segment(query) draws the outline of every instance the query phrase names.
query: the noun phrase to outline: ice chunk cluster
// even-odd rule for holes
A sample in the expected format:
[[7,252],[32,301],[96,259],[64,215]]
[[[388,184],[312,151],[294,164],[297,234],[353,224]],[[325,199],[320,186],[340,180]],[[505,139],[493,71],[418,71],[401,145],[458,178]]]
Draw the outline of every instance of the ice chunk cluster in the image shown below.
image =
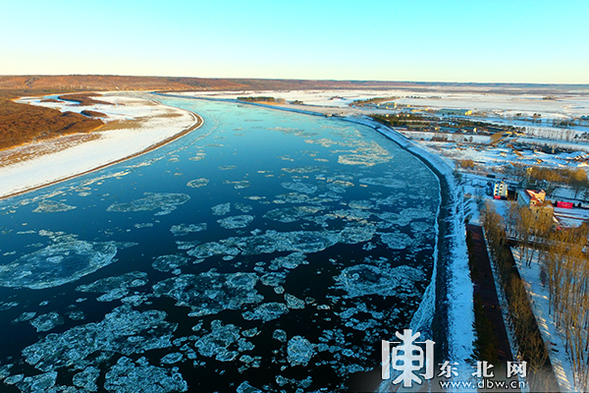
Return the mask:
[[39,203],[38,207],[33,210],[33,212],[38,213],[47,213],[62,212],[75,209],[77,207],[68,205],[62,202],[47,200],[43,200]]
[[178,306],[187,306],[192,308],[191,316],[200,316],[216,314],[224,310],[241,310],[243,305],[259,303],[263,300],[263,296],[259,294],[255,288],[258,278],[255,273],[231,273],[223,274],[210,271],[198,275],[186,274],[164,280],[154,285],[154,293],[158,296],[167,296],[176,300]]
[[360,264],[344,268],[336,279],[336,287],[346,291],[348,297],[356,297],[368,295],[393,296],[398,295],[399,289],[403,287],[403,292],[414,292],[416,282],[419,282],[425,279],[425,274],[420,270],[406,265],[388,268],[375,266],[367,264]]
[[53,371],[63,367],[72,367],[80,370],[90,366],[94,366],[112,357],[117,353],[125,355],[139,354],[151,350],[171,347],[171,339],[177,325],[165,321],[166,315],[163,311],[151,310],[141,312],[133,309],[128,305],[123,305],[108,313],[102,321],[97,323],[90,323],[74,327],[59,334],[49,334],[40,341],[25,348],[22,353],[27,363],[44,372]]
[[177,368],[170,369],[150,365],[146,358],[142,357],[135,362],[130,358],[123,356],[117,362],[106,374],[105,389],[115,393],[130,392],[162,393],[175,392],[184,392],[188,390],[188,385],[179,372]]
[[129,293],[129,288],[133,288],[143,286],[147,284],[147,273],[136,271],[117,276],[104,278],[87,285],[82,285],[77,287],[76,290],[82,292],[95,292],[104,293],[96,300],[104,302],[112,301],[117,299],[121,299]]
[[179,206],[185,203],[190,199],[189,195],[182,193],[145,193],[146,197],[129,202],[112,204],[106,210],[110,212],[135,212],[161,210],[155,215],[163,215],[168,214]]
[[112,263],[117,252],[116,242],[93,242],[83,241],[67,237],[56,238],[54,243],[42,249],[21,257],[11,264],[0,266],[0,286],[17,288],[24,287],[35,289],[42,289],[62,285],[66,283],[75,281],[84,276],[94,272]]

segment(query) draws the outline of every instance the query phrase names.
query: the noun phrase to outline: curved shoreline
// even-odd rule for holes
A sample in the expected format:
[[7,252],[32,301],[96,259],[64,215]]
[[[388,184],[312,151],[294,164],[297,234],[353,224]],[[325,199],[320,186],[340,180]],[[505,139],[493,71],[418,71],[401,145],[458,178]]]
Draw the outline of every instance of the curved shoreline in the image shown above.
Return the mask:
[[204,123],[204,119],[196,113],[188,110],[182,109],[190,114],[194,119],[194,123],[190,126],[185,128],[181,131],[147,147],[138,152],[114,160],[68,176],[37,185],[5,195],[0,195],[0,200],[4,200],[53,185],[82,176],[128,160],[142,155],[155,150],[176,140],[201,127]]

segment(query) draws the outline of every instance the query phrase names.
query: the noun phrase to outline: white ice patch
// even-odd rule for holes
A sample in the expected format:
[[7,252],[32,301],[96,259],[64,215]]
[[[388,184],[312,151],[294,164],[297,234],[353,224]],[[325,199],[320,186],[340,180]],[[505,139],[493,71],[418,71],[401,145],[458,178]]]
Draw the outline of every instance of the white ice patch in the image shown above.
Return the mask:
[[281,183],[281,186],[286,189],[300,193],[307,194],[312,194],[316,192],[318,188],[315,186],[305,183],[298,181],[294,181],[292,182],[285,182]]
[[287,358],[289,362],[292,366],[302,365],[303,366],[307,366],[312,357],[316,354],[315,346],[303,337],[299,336],[295,336],[288,341],[287,350]]
[[188,385],[179,372],[177,368],[169,369],[150,365],[145,357],[138,359],[135,363],[130,358],[123,356],[117,362],[106,374],[104,388],[112,392],[155,392],[159,393],[184,392],[188,390]]
[[167,296],[176,300],[178,306],[185,306],[193,308],[190,316],[196,317],[216,314],[224,310],[239,310],[246,304],[255,304],[263,301],[263,296],[259,294],[255,288],[258,278],[255,273],[244,273],[222,274],[214,272],[206,272],[198,275],[185,274],[162,281],[154,285],[154,292],[156,296]]
[[199,188],[205,186],[209,183],[209,180],[205,178],[199,178],[189,181],[187,184],[188,187],[197,188]]
[[24,287],[35,289],[41,289],[58,286],[75,281],[84,276],[92,273],[113,262],[117,249],[115,242],[86,242],[66,237],[56,239],[55,243],[29,254],[23,256],[10,264],[0,266],[0,286],[17,288]]
[[395,250],[403,250],[407,248],[412,245],[413,239],[406,234],[399,232],[390,232],[388,233],[381,234],[381,239],[384,244],[386,244],[388,248]]
[[211,208],[212,214],[215,215],[222,215],[228,214],[231,208],[231,204],[229,203],[222,203],[224,204],[219,204],[212,207]]
[[285,304],[276,302],[271,302],[269,303],[265,303],[256,308],[255,310],[242,313],[243,318],[248,321],[255,320],[261,320],[262,322],[266,322],[280,318],[284,314],[288,313],[289,309]]
[[31,325],[36,328],[37,332],[43,332],[51,330],[56,327],[64,323],[63,318],[56,312],[51,312],[49,313],[40,315],[36,318],[30,321]]
[[47,213],[62,212],[75,209],[77,207],[68,205],[62,202],[53,201],[49,200],[43,200],[39,203],[38,207],[33,210],[33,212],[38,213]]
[[[368,295],[393,296],[397,296],[402,292],[412,293],[415,289],[415,282],[422,282],[425,278],[425,274],[420,270],[406,265],[390,268],[382,268],[371,265],[363,264],[348,267],[343,269],[339,276],[335,277],[336,285],[334,286],[347,292],[347,297],[356,297]],[[403,291],[399,291],[402,287]]]
[[162,255],[158,256],[152,264],[152,267],[156,270],[163,272],[171,272],[184,266],[188,264],[190,260],[186,257],[178,255]]
[[217,220],[221,227],[228,229],[232,229],[245,228],[254,220],[254,216],[248,215],[239,215]]
[[285,223],[289,223],[297,221],[306,217],[312,216],[322,210],[323,210],[323,207],[315,206],[293,206],[293,207],[273,209],[265,213],[263,217],[272,220]]
[[103,362],[108,360],[117,353],[127,355],[136,354],[155,349],[168,348],[172,346],[171,341],[172,335],[177,326],[164,320],[167,315],[162,311],[150,310],[143,312],[133,310],[126,304],[109,312],[101,322],[94,322],[74,327],[62,333],[56,334],[49,334],[38,342],[25,348],[22,353],[27,363],[42,371],[51,371],[62,368],[73,368],[81,370],[89,366],[96,366]]
[[129,288],[133,288],[143,286],[147,284],[147,273],[136,271],[117,276],[100,279],[90,284],[77,286],[76,290],[82,292],[93,292],[104,293],[96,299],[101,302],[108,302],[120,299],[126,296],[129,292]]
[[106,210],[110,212],[134,212],[160,210],[156,215],[163,215],[168,214],[179,206],[185,203],[190,199],[189,195],[181,193],[145,193],[146,197],[125,203],[117,203],[110,205]]
[[174,236],[184,236],[190,233],[205,231],[207,228],[207,223],[200,223],[198,224],[184,224],[174,225],[170,228],[170,232],[172,232]]

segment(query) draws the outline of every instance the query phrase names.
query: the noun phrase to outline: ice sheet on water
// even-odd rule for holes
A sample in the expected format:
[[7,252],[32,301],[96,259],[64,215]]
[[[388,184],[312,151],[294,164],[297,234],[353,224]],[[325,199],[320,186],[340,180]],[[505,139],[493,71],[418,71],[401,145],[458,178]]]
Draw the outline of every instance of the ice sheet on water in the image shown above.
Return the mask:
[[263,393],[263,391],[254,387],[251,386],[248,381],[244,381],[237,387],[236,392],[237,393]]
[[303,366],[307,366],[312,357],[316,354],[315,345],[311,343],[305,338],[301,336],[294,336],[288,341],[287,350],[287,358],[289,362],[292,366],[302,365]]
[[271,270],[294,269],[300,265],[304,264],[308,264],[305,254],[299,252],[295,252],[286,256],[278,257],[272,260],[268,268]]
[[154,293],[158,296],[167,296],[176,300],[179,306],[187,306],[192,308],[191,316],[202,316],[215,314],[227,309],[232,310],[240,310],[244,305],[258,303],[263,300],[263,296],[259,294],[255,288],[258,278],[255,273],[227,273],[223,274],[212,271],[208,271],[198,275],[186,274],[164,280],[154,285]]
[[[58,388],[55,386],[57,377],[57,372],[53,371],[33,376],[28,376],[19,381],[16,385],[22,392],[33,393],[44,393],[48,392],[53,388]],[[61,390],[54,390],[56,391],[62,391]]]
[[41,314],[36,318],[30,321],[31,325],[36,328],[37,332],[42,332],[51,330],[56,327],[64,323],[63,318],[56,312],[54,311],[47,314]]
[[33,318],[36,316],[36,312],[23,312],[21,315],[12,321],[14,323],[22,322],[31,320]]
[[306,194],[303,194],[294,192],[292,193],[282,194],[276,196],[276,200],[282,203],[303,204],[319,204],[332,202],[339,199],[341,198],[339,197],[336,199],[329,197],[330,198],[322,197],[312,197]]
[[297,166],[299,167],[284,168],[280,169],[288,173],[311,173],[316,172],[321,170],[321,167],[315,166]]
[[147,192],[144,193],[145,197],[130,202],[118,203],[114,203],[107,208],[107,211],[112,212],[134,212],[160,210],[156,215],[163,215],[168,214],[179,206],[185,203],[190,199],[189,195],[182,193],[151,193]]
[[213,320],[211,323],[211,332],[199,338],[195,343],[195,347],[201,355],[210,358],[214,357],[220,361],[226,362],[234,360],[239,355],[238,348],[240,337],[240,329],[238,326],[231,324],[223,325],[220,320]]
[[203,178],[198,178],[188,182],[187,185],[189,187],[195,188],[199,188],[205,186],[209,183],[209,179]]
[[271,230],[261,234],[244,237],[232,237],[213,242],[201,244],[188,251],[188,254],[197,258],[203,259],[217,255],[228,256],[267,254],[278,252],[290,252],[313,253],[325,250],[341,241],[349,244],[353,244],[364,241],[369,240],[374,232],[374,228],[368,225],[364,227],[360,226],[351,228],[345,228],[341,231],[334,230],[278,232]]
[[283,188],[300,193],[307,194],[311,194],[315,193],[318,189],[318,187],[307,183],[303,183],[302,181],[293,181],[291,182],[282,182],[281,185]]
[[104,293],[96,299],[102,302],[107,302],[123,298],[129,293],[129,288],[134,288],[146,285],[148,280],[145,272],[134,271],[117,276],[100,279],[90,284],[77,286],[76,290],[82,292],[93,292]]
[[223,215],[228,214],[231,208],[231,204],[229,203],[222,203],[224,204],[219,204],[212,207],[211,206],[212,214],[217,215]]
[[297,221],[306,217],[312,216],[317,213],[324,209],[323,207],[317,206],[312,206],[305,205],[301,206],[296,206],[285,208],[279,208],[270,210],[265,213],[263,217],[272,220],[285,223],[289,223]]
[[388,187],[386,188],[402,189],[407,188],[408,185],[407,182],[397,179],[386,177],[379,177],[375,178],[363,178],[359,180],[361,184]]
[[198,224],[182,224],[174,225],[170,228],[170,232],[172,232],[174,236],[184,236],[190,233],[205,231],[207,228],[207,223],[200,223]]
[[383,243],[387,245],[388,248],[395,250],[403,250],[407,248],[413,244],[413,239],[405,233],[399,232],[389,232],[387,233],[381,234],[381,239]]
[[82,371],[74,375],[72,381],[73,385],[84,389],[90,392],[98,392],[98,387],[96,383],[101,371],[97,368],[92,366],[88,366]]
[[217,220],[221,227],[228,229],[232,229],[245,228],[254,220],[254,216],[248,215],[239,215],[237,216],[233,216],[222,219]]
[[285,292],[284,297],[287,303],[287,307],[290,309],[304,309],[305,307],[305,302],[291,294],[286,293]]
[[175,352],[167,354],[163,358],[162,356],[161,363],[164,364],[174,364],[179,362],[183,360],[183,354],[179,352]]
[[62,212],[75,209],[77,207],[68,205],[62,202],[56,201],[46,200],[42,200],[37,207],[32,212],[39,213],[47,213]]
[[156,270],[163,272],[171,272],[182,267],[186,265],[190,262],[189,258],[184,256],[176,255],[171,255],[164,255],[158,256],[152,264],[152,267]]
[[48,372],[65,367],[72,367],[80,370],[90,366],[94,366],[109,359],[117,353],[127,355],[143,353],[150,350],[171,347],[171,339],[177,325],[165,321],[166,315],[163,311],[151,310],[141,312],[134,310],[129,305],[123,305],[108,313],[101,322],[95,322],[77,326],[58,334],[49,334],[38,342],[25,348],[22,353],[27,363],[42,371]]
[[273,333],[273,339],[277,340],[284,343],[287,341],[287,332],[281,329],[275,329]]
[[248,180],[232,181],[226,180],[225,179],[224,184],[233,184],[234,188],[237,189],[242,189],[250,187],[250,183]]
[[271,302],[262,304],[252,311],[247,311],[241,314],[245,320],[261,320],[262,322],[266,322],[280,318],[284,314],[288,313],[289,311],[288,307],[285,304],[276,302]]
[[253,210],[253,207],[251,205],[247,205],[237,202],[239,203],[235,203],[234,205],[237,210],[239,210],[244,213],[248,213]]
[[335,279],[336,283],[335,287],[343,290],[347,292],[347,297],[356,297],[368,295],[393,296],[399,295],[399,288],[402,288],[404,293],[412,293],[415,289],[415,283],[425,280],[425,275],[422,271],[412,267],[404,265],[396,267],[390,267],[384,268],[366,264],[360,264],[344,268],[339,275]]
[[184,392],[188,390],[188,386],[177,368],[168,369],[151,365],[144,356],[135,362],[130,358],[123,356],[117,362],[106,374],[104,388],[110,391],[119,393],[128,392],[163,393],[176,392]]
[[59,237],[54,239],[54,243],[42,249],[21,257],[14,262],[0,267],[0,286],[17,288],[24,287],[35,289],[41,289],[58,286],[78,279],[112,263],[117,252],[117,244],[113,242],[90,242],[78,240],[71,237]]

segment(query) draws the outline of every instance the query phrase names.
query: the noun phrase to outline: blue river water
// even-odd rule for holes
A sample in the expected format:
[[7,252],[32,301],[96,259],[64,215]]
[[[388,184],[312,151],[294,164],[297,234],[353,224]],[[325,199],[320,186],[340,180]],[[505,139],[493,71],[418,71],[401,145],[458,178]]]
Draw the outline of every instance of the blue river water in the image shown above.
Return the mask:
[[218,392],[369,391],[380,383],[380,343],[409,325],[432,275],[436,215],[441,198],[437,178],[423,163],[370,128],[341,120],[298,114],[233,103],[158,97],[163,103],[197,112],[206,124],[184,137],[152,152],[93,173],[0,202],[0,365],[1,391],[181,391]]

